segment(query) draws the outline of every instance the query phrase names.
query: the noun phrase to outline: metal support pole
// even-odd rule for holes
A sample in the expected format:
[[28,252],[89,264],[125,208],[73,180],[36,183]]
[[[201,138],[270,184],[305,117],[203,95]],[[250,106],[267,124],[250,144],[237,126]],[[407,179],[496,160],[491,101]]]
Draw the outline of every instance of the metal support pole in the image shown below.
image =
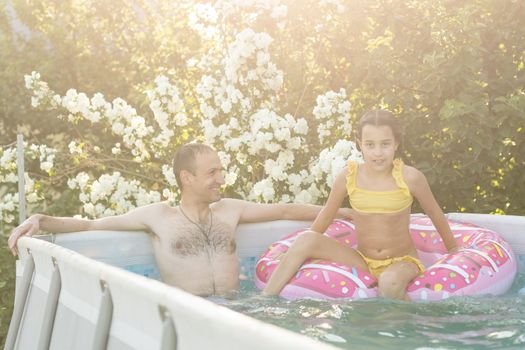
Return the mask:
[[167,308],[163,307],[164,306],[159,306],[159,310],[161,318],[163,321],[162,329],[161,350],[177,350],[177,333],[170,313]]
[[10,350],[14,349],[24,311],[27,301],[28,294],[30,289],[35,267],[34,261],[32,256],[29,254],[25,261],[23,274],[20,283],[20,287],[13,310],[13,312],[4,348],[4,350]]
[[106,350],[109,338],[113,312],[113,304],[111,294],[108,285],[103,281],[101,281],[101,287],[103,292],[100,305],[98,318],[95,331],[92,350]]
[[24,163],[24,146],[23,135],[19,134],[17,136],[17,159],[18,181],[19,205],[19,224],[26,220],[26,212],[25,189],[25,179],[24,172],[25,174]]
[[41,331],[37,350],[47,350],[49,349],[54,326],[54,322],[57,310],[58,304],[61,288],[61,278],[59,268],[55,261],[55,265],[54,270],[52,274],[47,297]]

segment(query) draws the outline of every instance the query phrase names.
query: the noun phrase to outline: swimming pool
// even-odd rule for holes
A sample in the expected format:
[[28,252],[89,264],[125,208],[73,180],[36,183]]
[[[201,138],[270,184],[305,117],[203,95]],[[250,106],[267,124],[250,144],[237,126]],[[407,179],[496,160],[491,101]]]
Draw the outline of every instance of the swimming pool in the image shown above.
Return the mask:
[[[245,318],[240,318],[220,307],[151,279],[158,279],[159,275],[151,250],[149,239],[144,233],[98,232],[66,234],[45,237],[59,246],[51,244],[43,250],[57,250],[52,262],[45,262],[49,277],[54,265],[58,266],[63,276],[63,289],[72,288],[68,293],[62,292],[59,301],[70,313],[73,304],[93,324],[97,323],[96,310],[90,310],[99,306],[101,300],[91,296],[101,292],[100,280],[108,284],[115,302],[111,330],[112,348],[135,348],[140,340],[143,344],[156,344],[164,340],[165,318],[158,316],[159,310],[168,310],[175,322],[180,348],[196,349],[202,342],[202,332],[193,330],[204,325],[209,336],[207,346],[213,344],[215,348],[252,348],[318,349],[323,345],[302,340],[310,338],[339,348],[356,349],[384,348],[393,349],[500,349],[525,348],[525,296],[519,295],[518,290],[525,285],[525,218],[471,216],[467,220],[481,224],[500,232],[507,231],[510,236],[506,236],[519,260],[520,272],[510,292],[503,297],[469,297],[451,298],[437,303],[410,303],[380,299],[348,301],[330,301],[308,300],[288,301],[278,298],[261,298],[253,285],[253,268],[258,257],[271,241],[310,223],[283,222],[243,225],[237,231],[238,250],[243,278],[239,295],[235,300],[214,299],[219,304],[265,323],[252,323]],[[67,277],[71,262],[65,264],[65,257],[82,261],[84,278],[76,271]],[[151,278],[148,284],[141,278],[132,278],[117,268],[108,269],[93,259]],[[35,263],[42,265],[43,258],[39,257],[37,240],[28,239],[23,242],[32,246]],[[307,336],[298,338],[264,324],[273,324]],[[44,278],[34,278],[35,284],[45,291]],[[143,334],[135,340],[128,339],[130,330]],[[80,253],[90,259],[62,249],[59,245]],[[92,285],[86,282],[94,270]],[[237,339],[232,338],[231,329],[236,329]],[[133,313],[129,312],[130,305],[139,309]],[[151,319],[146,326],[139,318]],[[76,289],[80,296],[72,303]],[[69,315],[61,317],[62,322],[67,322]],[[193,323],[193,327],[186,327],[185,323]],[[73,283],[67,278],[76,278]]]
[[282,327],[343,349],[397,349],[401,350],[412,349],[525,349],[525,290],[520,291],[525,285],[525,277],[523,266],[525,266],[525,255],[520,255],[522,270],[517,276],[510,291],[503,296],[453,297],[440,302],[424,302],[410,303],[377,298],[349,301],[298,300],[290,301],[277,297],[261,297],[253,282],[253,274],[256,258],[250,257],[241,259],[241,270],[246,279],[241,282],[240,296],[233,300],[220,300],[220,304],[239,312],[262,321]]
[[525,295],[518,295],[519,288],[525,285],[525,275],[519,274],[510,292],[500,297],[456,297],[437,302],[425,302],[411,303],[381,299],[369,299],[350,301],[332,301],[306,300],[288,301],[281,298],[261,298],[251,285],[247,283],[243,285],[241,296],[238,300],[226,301],[225,305],[234,310],[266,322],[277,325],[345,349],[525,349]]

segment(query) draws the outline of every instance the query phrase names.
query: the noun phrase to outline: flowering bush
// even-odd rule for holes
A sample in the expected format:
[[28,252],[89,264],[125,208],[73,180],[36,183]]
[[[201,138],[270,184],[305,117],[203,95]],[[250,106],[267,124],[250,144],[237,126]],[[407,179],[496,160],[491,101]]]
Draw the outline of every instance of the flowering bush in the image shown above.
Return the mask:
[[351,134],[351,125],[348,116],[350,111],[351,105],[350,101],[348,101],[345,89],[340,89],[339,93],[328,91],[326,94],[318,96],[316,101],[317,103],[313,110],[313,114],[319,123],[317,129],[320,141],[322,145],[329,146],[331,141],[332,140],[347,137]]
[[[521,187],[523,137],[522,118],[524,95],[519,84],[497,91],[501,81],[509,82],[523,74],[521,61],[507,65],[522,53],[520,20],[493,16],[494,22],[479,24],[478,13],[517,13],[515,5],[493,6],[485,2],[465,7],[451,7],[441,2],[392,3],[388,7],[377,1],[351,4],[336,0],[266,0],[198,2],[138,2],[136,7],[105,5],[120,16],[110,17],[96,4],[71,10],[62,2],[45,0],[50,14],[65,14],[47,27],[41,9],[33,9],[34,29],[43,30],[55,51],[44,45],[48,54],[69,52],[54,38],[60,38],[76,48],[74,64],[51,74],[43,65],[24,79],[32,98],[25,98],[36,109],[32,121],[47,113],[42,125],[14,123],[7,143],[13,141],[14,130],[22,130],[30,142],[56,151],[51,161],[26,155],[31,164],[27,173],[31,209],[63,214],[64,207],[90,217],[123,212],[134,206],[166,198],[175,203],[179,195],[172,172],[171,157],[177,145],[193,141],[206,142],[217,149],[225,168],[225,195],[266,202],[324,202],[335,175],[349,159],[360,158],[351,137],[351,121],[371,107],[380,105],[394,110],[407,126],[403,149],[406,161],[424,171],[432,187],[437,183],[448,189],[435,194],[447,210],[495,211],[520,211],[525,197],[516,189]],[[2,216],[12,222],[16,213],[16,172],[7,161],[15,156],[13,148],[2,147]],[[91,196],[92,189],[107,181],[107,191]],[[456,25],[471,17],[468,32]],[[465,43],[476,43],[468,48],[475,54],[463,55]],[[73,35],[59,31],[71,27],[77,30]],[[68,81],[66,71],[80,72]],[[16,10],[23,14],[21,2],[15,2]],[[486,71],[495,66],[509,68]]]
[[[37,71],[25,76],[25,86],[31,93],[31,105],[35,108],[54,112],[62,123],[67,123],[76,130],[98,130],[102,133],[77,132],[63,149],[57,151],[40,146],[40,168],[48,173],[36,182],[27,177],[27,194],[29,203],[44,200],[42,187],[48,191],[59,190],[49,185],[58,172],[65,176],[68,188],[76,194],[76,204],[83,216],[96,217],[123,213],[134,207],[166,199],[175,202],[179,195],[172,170],[170,156],[177,145],[198,139],[216,148],[225,168],[226,192],[235,197],[264,202],[323,202],[335,177],[349,158],[358,159],[359,155],[352,141],[345,140],[351,133],[349,114],[351,105],[343,88],[338,92],[329,91],[319,96],[309,115],[301,117],[287,112],[288,106],[282,98],[284,89],[284,74],[272,59],[272,37],[267,32],[257,32],[249,27],[260,16],[269,15],[283,28],[286,22],[287,6],[277,1],[253,1],[249,4],[220,1],[214,4],[198,4],[190,8],[188,15],[189,26],[198,33],[207,49],[203,54],[188,60],[187,67],[195,73],[194,84],[182,84],[173,73],[158,75],[151,86],[144,89],[144,102],[151,112],[140,114],[121,97],[108,102],[100,91],[91,97],[72,88],[61,95],[52,90]],[[11,187],[1,204],[4,222],[12,222],[16,209],[15,188]],[[13,149],[5,149],[2,158],[1,169],[12,183],[16,182]],[[222,20],[236,11],[251,13],[242,24],[247,27],[237,32],[231,27],[225,28]],[[61,154],[60,163],[53,166],[54,152]],[[331,6],[331,2],[323,2],[322,6]]]
[[[0,221],[8,225],[14,223],[14,220],[17,215],[19,207],[17,161],[17,148],[13,146],[11,147],[0,147],[0,178],[2,198],[0,202]],[[53,177],[54,173],[54,163],[56,150],[47,146],[24,143],[25,152],[24,156],[28,163],[37,162],[39,173],[34,174],[27,171],[24,173],[26,202],[30,205],[34,205],[40,202],[44,199],[44,191],[36,177],[44,177],[43,173]]]
[[83,204],[83,210],[86,215],[90,217],[98,217],[125,213],[134,207],[141,206],[160,201],[161,197],[160,193],[156,191],[148,191],[143,188],[139,180],[126,180],[118,171],[111,174],[102,174],[99,179],[93,180],[84,172],[80,172],[73,178],[68,180],[68,186],[72,189],[76,189],[80,192],[79,199]]

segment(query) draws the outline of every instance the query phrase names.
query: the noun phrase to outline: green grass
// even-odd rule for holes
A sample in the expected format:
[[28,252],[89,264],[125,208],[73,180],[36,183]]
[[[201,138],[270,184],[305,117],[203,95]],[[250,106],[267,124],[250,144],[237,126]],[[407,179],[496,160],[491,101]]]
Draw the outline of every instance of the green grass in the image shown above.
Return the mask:
[[7,243],[5,239],[2,239],[0,245],[0,344],[4,347],[13,308],[15,291],[15,282],[16,278],[15,269],[15,259],[12,255],[7,247]]

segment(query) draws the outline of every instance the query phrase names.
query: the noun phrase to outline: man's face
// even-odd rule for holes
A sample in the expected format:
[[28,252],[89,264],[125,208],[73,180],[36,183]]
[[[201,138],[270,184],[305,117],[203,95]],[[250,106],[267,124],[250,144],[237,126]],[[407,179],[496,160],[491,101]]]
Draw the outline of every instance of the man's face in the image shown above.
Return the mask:
[[193,174],[189,171],[187,175],[188,182],[185,188],[193,194],[198,196],[210,203],[218,201],[221,199],[220,187],[225,183],[223,175],[223,168],[217,153],[213,151],[203,152],[196,155]]

